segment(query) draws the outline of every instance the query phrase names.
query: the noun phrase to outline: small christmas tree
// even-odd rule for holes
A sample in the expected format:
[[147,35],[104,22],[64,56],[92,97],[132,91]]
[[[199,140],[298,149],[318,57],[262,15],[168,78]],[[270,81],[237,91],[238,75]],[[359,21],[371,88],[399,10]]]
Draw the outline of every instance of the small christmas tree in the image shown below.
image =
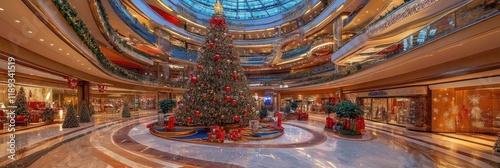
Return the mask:
[[95,114],[95,110],[92,104],[89,104],[89,112],[91,117]]
[[122,113],[122,116],[123,118],[127,118],[131,117],[130,111],[129,109],[128,102],[124,102]]
[[263,105],[262,105],[260,110],[259,113],[259,117],[262,119],[268,116],[268,112],[267,108]]
[[68,128],[79,127],[79,123],[73,107],[73,105],[68,105],[67,108],[67,113],[65,117],[65,119],[62,126],[64,128]]
[[497,140],[494,146],[494,151],[496,152],[500,152],[500,131],[498,134]]
[[79,120],[80,118],[80,122],[84,123],[91,122],[91,118],[90,113],[88,109],[88,107],[85,101],[82,101],[81,104],[80,109],[80,113],[79,113],[80,115]]
[[22,86],[17,94],[16,99],[14,106],[16,106],[15,113],[17,115],[24,116],[27,118],[31,117],[30,116],[30,114],[28,110],[28,104],[26,99],[26,95],[23,87]]

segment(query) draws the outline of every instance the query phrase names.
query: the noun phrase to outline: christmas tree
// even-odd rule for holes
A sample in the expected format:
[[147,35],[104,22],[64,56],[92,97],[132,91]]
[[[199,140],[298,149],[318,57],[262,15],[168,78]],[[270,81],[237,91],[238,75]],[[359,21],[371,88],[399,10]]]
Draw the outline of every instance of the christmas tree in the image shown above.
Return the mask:
[[85,101],[82,101],[81,104],[80,109],[80,113],[79,113],[80,115],[79,120],[80,118],[80,122],[84,123],[91,122],[91,116],[89,111],[88,106],[87,106]]
[[222,10],[222,6],[218,0],[214,6],[215,12],[210,21],[210,25],[207,28],[206,39],[202,47],[197,61],[198,63],[196,70],[190,74],[192,79],[188,82],[188,88],[183,95],[183,99],[179,103],[180,107],[175,113],[175,121],[180,125],[198,125],[202,126],[221,125],[236,123],[247,124],[248,120],[258,118],[254,111],[255,110],[248,85],[238,57],[233,47],[233,42],[232,37],[228,31]]
[[65,117],[65,119],[62,126],[64,128],[68,128],[79,127],[79,123],[73,107],[73,105],[68,105],[67,108],[67,113]]
[[27,118],[31,117],[30,116],[30,114],[28,111],[28,104],[26,99],[26,95],[23,87],[22,86],[17,94],[15,104],[13,105],[17,107],[15,110],[15,114],[17,115],[21,115],[26,117]]
[[124,102],[122,113],[122,117],[125,118],[131,117],[131,115],[129,109],[128,102]]

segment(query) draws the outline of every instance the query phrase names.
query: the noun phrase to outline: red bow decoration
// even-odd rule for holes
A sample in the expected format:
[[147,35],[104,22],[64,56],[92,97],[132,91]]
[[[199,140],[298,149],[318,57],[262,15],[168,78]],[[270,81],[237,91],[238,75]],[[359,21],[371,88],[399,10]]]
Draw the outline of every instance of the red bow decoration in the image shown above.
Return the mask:
[[105,86],[103,85],[99,85],[98,83],[98,91],[100,92],[104,92],[105,90]]
[[220,25],[224,28],[226,28],[226,23],[225,19],[213,18],[210,20],[210,24],[212,25],[216,25],[214,26]]

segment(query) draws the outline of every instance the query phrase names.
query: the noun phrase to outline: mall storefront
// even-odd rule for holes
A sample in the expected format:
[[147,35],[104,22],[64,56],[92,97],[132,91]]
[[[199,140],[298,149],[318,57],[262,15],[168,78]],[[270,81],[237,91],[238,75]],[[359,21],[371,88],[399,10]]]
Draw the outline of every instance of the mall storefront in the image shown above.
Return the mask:
[[431,119],[429,97],[430,95],[427,86],[416,86],[418,87],[413,87],[390,89],[365,92],[355,92],[346,94],[347,99],[357,103],[365,113],[365,119],[377,122],[391,124],[405,127],[410,130],[427,131],[431,131]]
[[492,134],[496,135],[500,130],[500,77],[492,77],[490,78],[486,78],[429,86],[432,90],[432,114],[433,118],[432,123],[432,132],[442,132],[466,134]]

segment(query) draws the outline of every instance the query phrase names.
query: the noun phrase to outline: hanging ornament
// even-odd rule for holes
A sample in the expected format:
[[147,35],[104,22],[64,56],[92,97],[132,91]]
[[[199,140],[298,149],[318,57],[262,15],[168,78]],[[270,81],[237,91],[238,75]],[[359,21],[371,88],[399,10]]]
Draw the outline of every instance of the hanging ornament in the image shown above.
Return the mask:
[[198,83],[197,82],[197,78],[194,76],[191,77],[191,82],[194,84]]
[[232,62],[228,59],[227,62],[228,63]]
[[237,101],[236,100],[232,100],[232,104],[235,105],[236,105]]
[[238,78],[237,74],[233,74],[233,79],[235,80],[239,79]]
[[231,44],[230,43],[229,48],[233,48],[233,45]]
[[247,115],[248,113],[248,111],[246,110],[244,110],[244,115]]
[[210,43],[209,45],[211,49],[212,48],[214,47],[214,43]]
[[206,47],[206,45],[203,45],[202,48],[205,49]]
[[212,101],[215,102],[218,100],[215,98],[213,98]]
[[186,110],[189,110],[189,106],[186,106]]
[[215,55],[215,60],[218,61],[220,60],[220,55],[218,54]]
[[227,55],[227,57],[230,57],[231,55],[232,54],[228,52]]
[[231,99],[230,96],[226,96],[226,98],[225,98],[227,102],[230,102]]
[[215,92],[212,90],[210,90],[209,93],[212,94]]
[[237,59],[237,57],[235,56],[233,56],[233,60],[236,61]]
[[237,122],[238,122],[240,118],[238,118],[240,117],[236,115],[235,117],[234,115],[234,121]]
[[190,88],[191,91],[195,90],[193,89],[195,88]]
[[194,103],[194,99],[191,99],[191,103]]
[[220,76],[221,74],[221,70],[217,70],[217,75]]
[[201,85],[202,88],[205,86],[204,81]]
[[228,86],[225,88],[226,92],[230,92],[231,91],[231,87]]
[[198,71],[201,71],[202,70],[202,66],[200,65],[198,65],[197,68]]
[[197,110],[195,113],[195,117],[196,115],[198,117],[200,114],[201,113]]
[[192,121],[191,117],[188,117],[186,120],[188,124]]
[[178,101],[177,100],[177,104],[181,104],[182,103],[182,99]]

